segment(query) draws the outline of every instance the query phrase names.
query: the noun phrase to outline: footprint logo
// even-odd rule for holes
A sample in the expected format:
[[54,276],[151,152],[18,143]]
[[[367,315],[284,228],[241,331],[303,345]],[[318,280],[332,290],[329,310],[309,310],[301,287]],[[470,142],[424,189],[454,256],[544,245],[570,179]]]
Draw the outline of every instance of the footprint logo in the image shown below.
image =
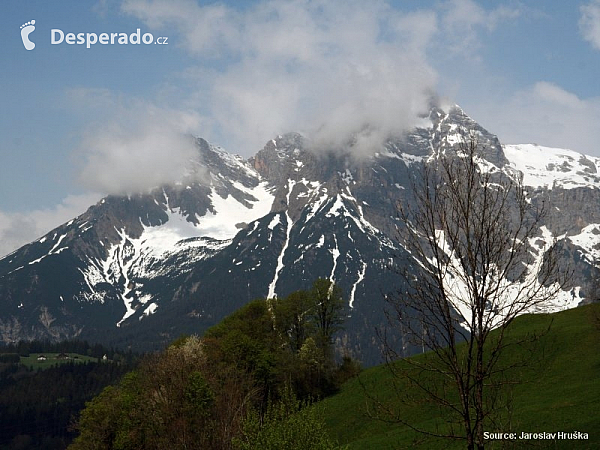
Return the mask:
[[31,21],[21,25],[21,35],[24,46],[26,50],[33,50],[35,47],[35,43],[29,40],[29,36],[35,29],[35,20],[31,20]]

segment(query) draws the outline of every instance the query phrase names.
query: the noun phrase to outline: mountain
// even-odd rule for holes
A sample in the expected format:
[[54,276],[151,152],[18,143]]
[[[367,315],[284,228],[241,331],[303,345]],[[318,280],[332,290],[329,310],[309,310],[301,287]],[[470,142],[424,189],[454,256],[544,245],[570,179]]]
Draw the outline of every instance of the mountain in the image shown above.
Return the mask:
[[112,345],[130,345],[143,350],[159,348],[183,333],[200,333],[253,298],[282,297],[296,290],[309,288],[319,276],[334,280],[343,290],[348,301],[346,329],[338,338],[338,347],[371,364],[381,360],[375,328],[385,329],[385,296],[401,287],[398,275],[389,269],[391,264],[414,264],[397,234],[397,205],[407,201],[414,173],[433,151],[455,152],[465,130],[474,130],[485,149],[483,165],[493,166],[507,177],[520,172],[531,201],[546,202],[548,212],[530,249],[535,258],[543,258],[542,246],[553,237],[560,241],[564,262],[574,269],[573,287],[545,309],[550,311],[570,308],[592,299],[600,229],[600,160],[570,151],[527,145],[502,146],[498,139],[467,116],[458,106],[446,111],[434,107],[421,126],[400,137],[389,141],[370,157],[355,158],[350,149],[333,151],[312,148],[310,141],[295,132],[274,139],[248,161],[200,139],[194,139],[198,152],[181,182],[156,188],[148,193],[126,196],[108,196],[76,218],[0,260],[0,338],[4,343],[24,339],[53,339],[80,338]]

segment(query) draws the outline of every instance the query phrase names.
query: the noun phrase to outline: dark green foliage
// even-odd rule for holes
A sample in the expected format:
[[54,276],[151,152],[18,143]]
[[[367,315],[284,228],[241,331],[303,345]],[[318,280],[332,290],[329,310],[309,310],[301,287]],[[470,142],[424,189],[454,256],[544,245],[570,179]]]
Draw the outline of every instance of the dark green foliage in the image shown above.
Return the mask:
[[147,357],[137,370],[126,375],[118,386],[106,388],[102,393],[86,406],[79,422],[81,434],[69,448],[76,449],[150,449],[219,448],[218,437],[211,432],[222,418],[216,412],[215,395],[209,381],[200,370],[205,369],[205,362],[200,341],[195,337],[190,337],[158,355]]
[[332,450],[338,448],[330,439],[325,428],[323,410],[316,404],[311,405],[308,401],[299,401],[290,388],[284,388],[279,401],[269,401],[266,412],[261,416],[254,410],[250,411],[242,425],[242,437],[234,440],[234,448],[238,450]]
[[273,339],[276,335],[267,302],[263,300],[254,300],[207,331],[205,335],[209,349],[209,356],[218,364],[234,365],[239,371],[251,374],[258,380],[266,381],[270,378],[274,363],[273,354],[278,346]]
[[201,417],[207,415],[214,402],[214,394],[202,373],[198,371],[194,371],[189,375],[187,384],[184,389],[184,407],[192,415],[196,415]]
[[320,278],[314,283],[310,292],[310,296],[312,304],[309,313],[313,320],[318,330],[318,338],[323,341],[323,346],[331,345],[334,333],[341,329],[344,319],[342,313],[344,306],[341,289],[329,280]]
[[337,387],[336,379],[338,371],[334,358],[332,344],[335,333],[341,329],[344,318],[344,303],[340,288],[327,279],[318,279],[310,290],[294,292],[285,298],[272,301],[273,312],[283,347],[288,350],[281,355],[284,362],[279,365],[285,369],[285,382],[290,382],[300,398],[322,398],[336,391]]
[[87,434],[93,436],[93,439],[87,440],[87,448],[91,450],[97,449],[108,448],[117,440],[117,424],[121,421],[127,410],[125,396],[121,395],[121,391],[112,386],[108,386],[96,397],[90,402],[86,404],[85,414],[81,418],[79,427],[82,431],[81,436],[77,439],[86,439]]
[[117,363],[113,360],[104,362],[89,361],[85,362],[72,360],[57,362],[44,370],[33,370],[19,363],[20,354],[36,355],[41,352],[48,355],[60,350],[72,355],[76,352],[95,353],[101,356],[109,353],[116,359],[124,361],[125,357],[117,358],[117,353],[99,346],[91,346],[85,342],[47,343],[37,341],[4,347],[9,352],[9,362],[0,362],[0,449],[64,449],[73,438],[75,434],[71,427],[73,420],[83,408],[86,402],[102,391],[104,387],[118,381],[126,372],[132,368],[132,364]]
[[281,389],[284,384],[290,383],[299,397],[303,399],[308,397],[321,398],[335,392],[338,369],[333,356],[332,345],[333,336],[341,327],[344,317],[341,290],[329,280],[318,279],[310,291],[297,291],[282,299],[254,300],[205,333],[207,356],[219,365],[233,365],[238,370],[251,375],[256,385],[261,391],[264,404],[269,395]]
[[[193,336],[179,339],[163,352],[146,358],[137,371],[127,375],[119,386],[108,388],[88,405],[83,412],[79,423],[81,434],[70,448],[75,450],[92,448],[103,449],[214,449],[231,448],[232,441],[249,444],[253,418],[261,423],[256,436],[271,436],[273,442],[284,443],[288,439],[314,443],[309,448],[321,449],[332,448],[324,433],[321,417],[313,409],[304,408],[310,398],[322,398],[337,390],[339,381],[348,377],[358,367],[348,359],[338,370],[331,349],[332,336],[341,324],[342,306],[340,291],[328,280],[319,280],[312,291],[294,293],[285,299],[254,300],[207,331],[203,339]],[[285,446],[264,448],[295,448]]]
[[17,353],[4,353],[0,354],[0,363],[5,364],[13,364],[17,363],[17,365],[20,361],[20,355]]
[[290,350],[294,352],[299,351],[306,338],[314,333],[314,324],[308,320],[308,315],[311,308],[311,297],[307,291],[297,291],[284,298],[271,303],[275,316],[277,329],[284,330],[287,335],[287,344]]
[[338,368],[336,375],[335,385],[340,386],[350,379],[354,378],[360,373],[362,369],[359,363],[348,356],[344,356],[341,364]]

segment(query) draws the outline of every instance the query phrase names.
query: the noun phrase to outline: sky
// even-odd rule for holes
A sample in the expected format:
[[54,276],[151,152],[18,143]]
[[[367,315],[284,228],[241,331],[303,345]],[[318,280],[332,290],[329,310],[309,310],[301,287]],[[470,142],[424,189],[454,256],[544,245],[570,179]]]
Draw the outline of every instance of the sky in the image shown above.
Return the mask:
[[253,156],[272,137],[290,131],[300,131],[324,147],[341,146],[353,135],[357,154],[368,154],[388,136],[412,127],[434,98],[443,105],[459,104],[465,112],[505,143],[535,143],[600,156],[597,134],[600,110],[600,0],[569,1],[381,0],[273,0],[241,1],[161,0],[2,0],[0,12],[0,256],[10,252],[80,214],[105,195],[139,192],[178,178],[195,150],[186,136],[196,135],[243,157]]

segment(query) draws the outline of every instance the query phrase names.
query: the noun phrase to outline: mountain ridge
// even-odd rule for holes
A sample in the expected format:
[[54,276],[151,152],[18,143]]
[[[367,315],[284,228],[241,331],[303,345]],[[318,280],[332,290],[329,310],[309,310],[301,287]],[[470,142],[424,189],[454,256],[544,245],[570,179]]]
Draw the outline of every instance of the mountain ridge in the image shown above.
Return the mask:
[[[255,297],[281,297],[308,286],[318,277],[330,278],[341,286],[349,303],[346,331],[339,335],[338,348],[371,363],[377,362],[378,345],[374,328],[385,328],[384,296],[400,287],[389,267],[391,263],[412,264],[398,237],[397,205],[407,201],[414,170],[435,152],[455,151],[467,131],[474,132],[485,149],[484,160],[498,171],[524,171],[524,186],[532,199],[549,199],[554,206],[539,233],[542,243],[549,233],[563,242],[565,259],[573,260],[578,271],[573,292],[566,292],[556,308],[572,307],[590,297],[589,281],[595,276],[598,247],[594,239],[600,228],[600,211],[592,205],[598,204],[600,160],[559,149],[553,152],[551,171],[519,155],[535,147],[502,146],[496,136],[483,129],[456,106],[447,112],[435,107],[428,116],[432,126],[416,128],[401,138],[390,140],[370,157],[354,158],[350,148],[339,151],[314,151],[309,140],[296,132],[276,137],[247,161],[196,137],[199,159],[193,163],[188,175],[176,184],[161,186],[145,194],[105,197],[81,215],[0,260],[0,338],[3,342],[39,338],[60,339],[78,337],[108,343],[156,349],[182,333],[200,332]],[[539,184],[551,176],[558,182]],[[567,212],[572,210],[576,218],[570,221]]]

